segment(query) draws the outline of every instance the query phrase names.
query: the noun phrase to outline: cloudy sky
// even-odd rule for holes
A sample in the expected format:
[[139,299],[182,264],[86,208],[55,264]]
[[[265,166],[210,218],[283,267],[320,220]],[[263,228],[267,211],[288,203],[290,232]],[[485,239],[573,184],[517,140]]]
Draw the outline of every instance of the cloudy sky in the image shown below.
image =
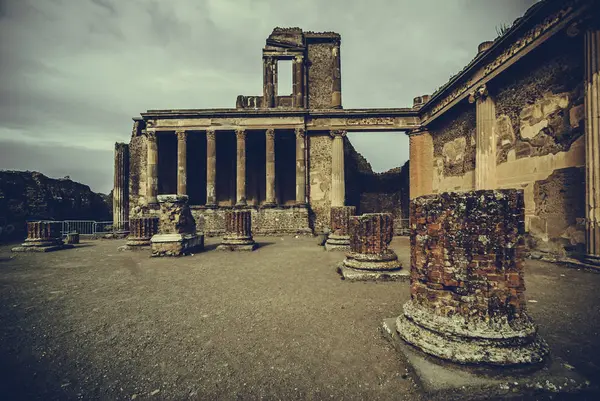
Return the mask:
[[[511,23],[536,0],[142,0],[0,0],[0,169],[36,170],[52,177],[70,177],[91,186],[93,190],[107,193],[111,190],[114,142],[129,142],[133,117],[148,109],[181,108],[234,108],[237,94],[257,95],[262,93],[262,71],[261,50],[267,37],[275,26],[298,26],[306,30],[339,32],[342,36],[342,91],[344,108],[410,107],[414,96],[433,92],[474,57],[478,43],[497,37],[496,28]],[[399,133],[365,133],[350,135],[352,142],[378,172],[403,164],[408,157],[408,137]]]

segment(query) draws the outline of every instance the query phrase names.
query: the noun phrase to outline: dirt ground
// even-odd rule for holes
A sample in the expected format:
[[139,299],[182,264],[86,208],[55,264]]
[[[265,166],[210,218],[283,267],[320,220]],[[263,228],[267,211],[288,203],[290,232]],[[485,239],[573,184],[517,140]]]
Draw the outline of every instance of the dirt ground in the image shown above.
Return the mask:
[[[147,253],[116,251],[125,241],[86,241],[75,249],[45,254],[11,254],[9,245],[0,247],[0,398],[10,400],[96,399],[117,400],[167,399],[172,400],[195,399],[320,399],[421,400],[421,394],[398,355],[379,332],[383,319],[399,315],[403,304],[409,297],[409,282],[359,283],[343,282],[335,271],[344,254],[324,251],[313,238],[259,237],[260,249],[251,253],[225,253],[214,251],[219,239],[207,239],[207,251],[183,258],[149,258]],[[529,310],[555,355],[561,357],[596,384],[600,385],[600,274],[537,261],[526,262],[526,279]],[[408,239],[395,237],[392,246],[409,269]]]

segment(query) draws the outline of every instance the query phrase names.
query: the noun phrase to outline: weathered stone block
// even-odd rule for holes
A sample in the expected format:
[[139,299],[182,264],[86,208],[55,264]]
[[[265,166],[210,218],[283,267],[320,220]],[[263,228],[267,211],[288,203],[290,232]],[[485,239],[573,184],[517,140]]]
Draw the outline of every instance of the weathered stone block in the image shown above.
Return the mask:
[[524,204],[522,190],[490,190],[425,196],[415,199],[411,205],[411,300],[404,305],[404,313],[396,320],[396,328],[401,338],[429,354],[460,363],[485,363],[495,365],[509,365],[541,362],[548,351],[546,343],[537,337],[535,325],[526,313],[525,290],[522,261],[524,254]]
[[[182,256],[204,249],[204,235],[196,235],[196,225],[188,204],[188,197],[179,195],[158,195],[158,201],[160,206],[159,215],[159,233],[152,236],[151,241],[152,256]],[[151,231],[152,226],[147,227]],[[154,223],[147,222],[150,225]]]
[[337,207],[333,206],[330,211],[331,231],[327,239],[325,246],[326,250],[331,251],[339,250],[342,251],[346,251],[350,250],[350,219],[356,212],[356,207],[352,206],[339,206]]

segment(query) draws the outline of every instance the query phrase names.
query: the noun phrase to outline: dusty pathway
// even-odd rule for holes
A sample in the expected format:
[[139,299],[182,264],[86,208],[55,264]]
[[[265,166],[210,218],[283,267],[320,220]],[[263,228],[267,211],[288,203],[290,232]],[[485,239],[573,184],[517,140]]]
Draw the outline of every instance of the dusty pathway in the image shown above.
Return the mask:
[[[403,302],[409,298],[408,283],[350,283],[340,280],[334,269],[342,254],[324,252],[312,238],[272,237],[258,239],[262,246],[254,253],[221,253],[213,250],[218,240],[208,239],[208,251],[190,257],[151,259],[144,254],[116,252],[122,241],[88,241],[77,249],[46,254],[20,254],[8,261],[8,247],[0,247],[0,339],[1,349],[0,394],[3,399],[283,399],[419,399],[419,394],[400,359],[379,332],[381,320],[399,314]],[[531,312],[553,349],[585,374],[599,376],[600,355],[600,274],[574,270],[538,262],[528,262],[526,279],[529,297],[539,302],[529,304]],[[408,267],[407,239],[397,237],[392,244]]]

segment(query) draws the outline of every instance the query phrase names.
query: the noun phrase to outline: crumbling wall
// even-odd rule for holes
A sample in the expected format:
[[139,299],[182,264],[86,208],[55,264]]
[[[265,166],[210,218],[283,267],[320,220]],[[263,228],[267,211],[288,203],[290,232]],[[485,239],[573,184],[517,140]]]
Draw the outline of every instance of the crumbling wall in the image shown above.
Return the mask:
[[335,42],[312,42],[307,45],[308,65],[308,104],[311,109],[317,109],[330,108],[332,104],[333,82],[333,74],[335,59],[333,52],[335,46]]
[[560,253],[581,247],[584,242],[584,211],[585,185],[583,168],[585,164],[583,62],[579,39],[562,35],[545,44],[500,76],[495,83],[497,146],[497,187],[506,188],[524,188],[525,200],[526,228],[535,239],[538,248]]
[[466,191],[474,188],[474,176],[476,152],[476,115],[474,105],[465,103],[458,105],[441,117],[429,128],[433,139],[434,154],[433,167],[433,193],[438,193],[446,191]]
[[129,187],[129,218],[141,217],[142,209],[146,202],[145,199],[147,183],[147,141],[145,136],[133,136],[130,141],[129,146],[129,164],[130,168]]
[[323,133],[315,134],[311,133],[308,136],[308,150],[309,156],[308,160],[309,176],[309,199],[311,211],[310,221],[311,227],[317,233],[326,231],[329,227],[331,199],[332,153],[332,139],[328,133]]

